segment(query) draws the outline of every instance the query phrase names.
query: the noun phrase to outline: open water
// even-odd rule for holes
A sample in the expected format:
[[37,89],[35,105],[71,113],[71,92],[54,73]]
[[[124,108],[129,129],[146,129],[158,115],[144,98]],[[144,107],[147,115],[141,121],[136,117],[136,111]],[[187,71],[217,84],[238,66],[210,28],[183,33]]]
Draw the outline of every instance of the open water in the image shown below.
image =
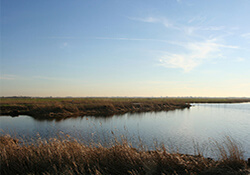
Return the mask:
[[162,143],[171,150],[177,150],[183,153],[193,154],[195,147],[199,146],[201,150],[209,156],[216,156],[211,154],[210,150],[215,140],[221,142],[225,141],[226,136],[232,138],[243,148],[245,158],[250,157],[250,103],[239,103],[235,104],[195,104],[189,109],[177,110],[165,112],[152,112],[117,115],[110,117],[99,117],[87,116],[67,119],[59,121],[53,120],[38,120],[28,116],[11,117],[9,116],[0,116],[0,135],[8,134],[18,138],[23,137],[27,140],[31,141],[38,138],[47,139],[54,137],[69,135],[77,138],[86,143],[92,142],[96,143],[100,142],[104,144],[113,141],[115,136],[118,140],[124,137],[136,147],[141,142],[150,149]]

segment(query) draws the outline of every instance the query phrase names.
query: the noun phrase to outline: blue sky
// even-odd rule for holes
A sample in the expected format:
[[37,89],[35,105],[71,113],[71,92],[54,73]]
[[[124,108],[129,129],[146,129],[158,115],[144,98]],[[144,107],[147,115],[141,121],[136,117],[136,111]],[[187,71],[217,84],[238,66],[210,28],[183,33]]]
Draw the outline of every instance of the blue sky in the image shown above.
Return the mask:
[[1,0],[1,70],[0,81],[1,85],[0,96],[20,95],[27,96],[151,96],[157,97],[162,96],[199,96],[222,97],[234,96],[241,97],[250,97],[250,27],[249,19],[250,15],[250,1],[246,0],[211,0],[207,1],[193,0],[105,0]]

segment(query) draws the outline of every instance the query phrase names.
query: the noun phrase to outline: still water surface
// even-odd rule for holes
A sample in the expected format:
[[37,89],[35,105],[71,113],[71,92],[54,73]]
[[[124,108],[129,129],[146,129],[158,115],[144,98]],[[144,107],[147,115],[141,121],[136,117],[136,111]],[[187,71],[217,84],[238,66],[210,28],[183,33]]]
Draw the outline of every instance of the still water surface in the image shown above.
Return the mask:
[[63,134],[62,133],[79,138],[86,143],[90,141],[97,142],[108,142],[112,139],[114,135],[118,137],[123,134],[130,141],[135,144],[138,144],[138,137],[150,148],[154,147],[155,142],[162,143],[171,148],[177,146],[180,152],[193,154],[194,146],[197,143],[204,148],[208,145],[210,141],[214,139],[219,141],[223,140],[225,136],[230,136],[240,143],[245,151],[244,155],[246,158],[250,156],[250,103],[242,103],[240,104],[194,104],[194,106],[189,109],[177,110],[165,112],[150,112],[135,114],[116,115],[111,117],[92,117],[88,116],[68,119],[59,121],[53,120],[37,120],[28,116],[22,116],[13,118],[8,116],[0,116],[0,134],[9,134],[16,137],[24,137],[29,140],[31,138],[37,138],[39,132],[39,137],[44,138],[56,137]]

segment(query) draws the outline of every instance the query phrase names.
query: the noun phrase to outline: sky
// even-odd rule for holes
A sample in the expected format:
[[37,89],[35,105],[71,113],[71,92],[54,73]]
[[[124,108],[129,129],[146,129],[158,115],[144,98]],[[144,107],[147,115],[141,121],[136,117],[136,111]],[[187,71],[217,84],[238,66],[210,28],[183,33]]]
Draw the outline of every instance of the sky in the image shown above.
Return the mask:
[[76,97],[96,96],[101,97],[182,97],[186,96],[201,97],[250,97],[250,0],[244,0],[149,0],[23,0],[1,0],[1,45],[0,76],[0,96],[44,96],[63,97],[69,96]]

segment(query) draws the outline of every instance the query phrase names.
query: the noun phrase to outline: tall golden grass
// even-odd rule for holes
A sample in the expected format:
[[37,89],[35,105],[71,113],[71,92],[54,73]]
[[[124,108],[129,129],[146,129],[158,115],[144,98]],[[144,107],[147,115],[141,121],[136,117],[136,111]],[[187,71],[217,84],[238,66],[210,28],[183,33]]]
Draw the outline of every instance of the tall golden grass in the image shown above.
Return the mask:
[[203,156],[201,152],[196,155],[189,155],[177,153],[170,153],[164,145],[161,146],[149,151],[142,144],[140,148],[136,149],[125,139],[116,142],[107,147],[105,147],[100,144],[95,144],[87,145],[82,143],[75,139],[68,136],[65,138],[54,138],[47,140],[38,139],[32,145],[21,141],[21,143],[7,135],[0,137],[0,163],[1,175],[22,174],[113,174],[117,175],[130,174],[145,174],[149,175],[158,174],[247,174],[246,163],[242,156],[242,152],[236,143],[232,139],[228,138],[225,140],[225,144],[219,144],[219,142],[214,142],[219,158],[217,161]]

